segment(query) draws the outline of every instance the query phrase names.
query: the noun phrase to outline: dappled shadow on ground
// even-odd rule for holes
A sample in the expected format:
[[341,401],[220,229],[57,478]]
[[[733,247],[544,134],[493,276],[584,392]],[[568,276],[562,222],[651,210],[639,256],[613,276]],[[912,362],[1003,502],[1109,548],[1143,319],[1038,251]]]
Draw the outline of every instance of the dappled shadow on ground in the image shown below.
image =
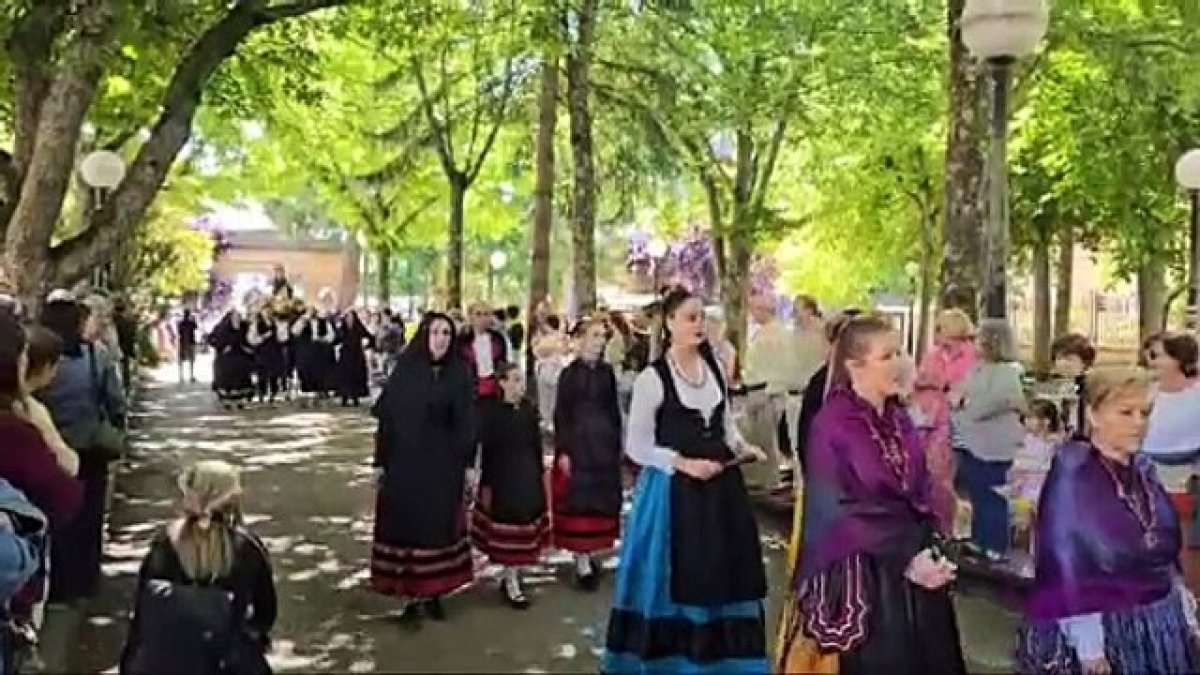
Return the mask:
[[[606,614],[611,594],[611,573],[598,593],[586,594],[570,587],[570,557],[554,554],[527,574],[533,609],[516,613],[500,603],[495,577],[499,570],[481,563],[478,583],[446,601],[449,620],[411,631],[399,623],[396,602],[366,589],[373,500],[370,468],[373,424],[363,410],[303,410],[282,406],[278,410],[220,411],[202,386],[157,385],[140,409],[133,456],[122,470],[106,554],[102,594],[89,606],[87,624],[72,665],[77,672],[98,672],[113,668],[122,645],[138,567],[150,539],[176,508],[175,475],[185,463],[204,458],[221,458],[240,464],[245,471],[247,520],[271,552],[281,607],[270,659],[277,672],[595,672],[602,647]],[[764,522],[764,549],[774,596],[787,588],[782,559],[784,535],[773,521]],[[995,608],[977,603],[966,610],[986,618]],[[775,596],[767,609],[772,625],[777,614]],[[618,561],[611,557],[604,565],[611,571]],[[969,649],[973,630],[964,627]]]

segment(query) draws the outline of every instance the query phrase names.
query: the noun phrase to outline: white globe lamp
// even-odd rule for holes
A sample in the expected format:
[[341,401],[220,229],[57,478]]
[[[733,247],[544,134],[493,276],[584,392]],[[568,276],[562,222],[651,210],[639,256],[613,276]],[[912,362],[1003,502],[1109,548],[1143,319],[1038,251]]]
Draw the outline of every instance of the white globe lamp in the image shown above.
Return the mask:
[[1048,29],[1049,15],[1045,0],[967,0],[960,19],[960,25],[963,42],[973,55],[982,60],[1012,60],[1028,55],[1033,52],[1044,37]]

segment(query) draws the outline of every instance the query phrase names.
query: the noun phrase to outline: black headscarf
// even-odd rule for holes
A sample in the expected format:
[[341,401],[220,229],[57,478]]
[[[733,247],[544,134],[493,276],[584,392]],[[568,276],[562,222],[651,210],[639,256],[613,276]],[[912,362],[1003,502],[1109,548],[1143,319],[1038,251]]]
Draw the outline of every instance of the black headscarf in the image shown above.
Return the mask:
[[[372,409],[372,414],[378,419],[399,419],[406,407],[418,408],[425,405],[435,394],[429,383],[435,370],[439,373],[438,378],[445,382],[460,381],[449,385],[452,390],[460,385],[464,391],[470,391],[472,380],[468,366],[459,353],[453,322],[448,315],[436,312],[427,312],[423,317],[413,338],[405,348]],[[433,325],[438,322],[443,322],[451,328],[450,344],[445,354],[435,359],[429,350],[429,335]]]
[[[408,343],[401,355],[400,366],[417,364],[440,365],[459,357],[459,336],[455,328],[455,324],[449,315],[438,312],[426,312],[422,317],[414,336]],[[429,344],[430,332],[434,323],[439,321],[444,322],[450,329],[450,342],[447,350],[441,357],[435,358],[429,350]],[[399,372],[402,368],[398,367],[394,372]]]

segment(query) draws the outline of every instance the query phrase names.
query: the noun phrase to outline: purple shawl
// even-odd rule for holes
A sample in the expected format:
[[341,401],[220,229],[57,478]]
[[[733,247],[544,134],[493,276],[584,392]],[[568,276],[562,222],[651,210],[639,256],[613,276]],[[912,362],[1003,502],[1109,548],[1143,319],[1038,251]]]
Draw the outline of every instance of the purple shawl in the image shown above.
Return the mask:
[[1129,508],[1119,499],[1113,481],[1093,446],[1086,442],[1072,441],[1060,446],[1041,494],[1036,525],[1037,545],[1035,579],[1026,614],[1032,621],[1048,621],[1089,613],[1126,610],[1161,599],[1171,591],[1181,544],[1179,520],[1147,457],[1137,454],[1130,466],[1148,482],[1153,512],[1155,546],[1146,545],[1143,528]]
[[[795,580],[797,584],[824,572],[837,563],[859,554],[877,555],[908,554],[907,548],[924,537],[924,533],[932,523],[929,502],[930,481],[917,433],[906,410],[899,403],[889,402],[881,414],[851,390],[841,388],[833,391],[814,421],[807,451],[800,570]],[[872,430],[898,440],[906,463],[907,487],[903,487],[895,471],[886,463],[879,443],[873,437]]]

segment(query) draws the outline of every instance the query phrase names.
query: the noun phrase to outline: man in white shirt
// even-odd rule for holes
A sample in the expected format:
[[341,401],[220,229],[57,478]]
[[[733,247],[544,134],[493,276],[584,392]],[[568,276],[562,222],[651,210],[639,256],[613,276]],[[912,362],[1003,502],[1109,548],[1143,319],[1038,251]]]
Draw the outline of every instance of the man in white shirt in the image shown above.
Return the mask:
[[786,329],[776,317],[774,297],[766,294],[757,293],[750,296],[749,308],[753,324],[751,328],[743,363],[742,378],[747,395],[745,413],[745,434],[747,442],[762,449],[767,455],[768,461],[743,468],[747,483],[754,488],[771,490],[779,486],[780,449],[778,436],[787,393],[791,385],[792,366],[794,349],[791,337]]

